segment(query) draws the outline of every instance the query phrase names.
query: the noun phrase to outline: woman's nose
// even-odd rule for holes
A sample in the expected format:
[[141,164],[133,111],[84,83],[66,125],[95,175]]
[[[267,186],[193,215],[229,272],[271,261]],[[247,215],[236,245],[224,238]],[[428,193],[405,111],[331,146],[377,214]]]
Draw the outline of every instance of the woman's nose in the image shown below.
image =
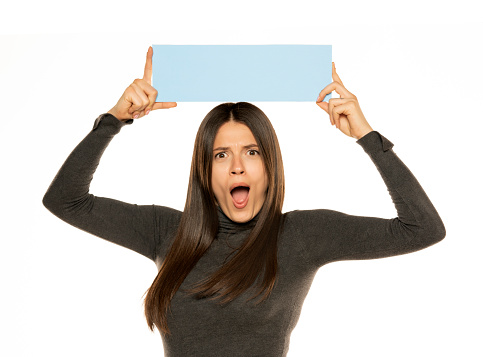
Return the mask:
[[235,157],[232,162],[231,173],[234,174],[243,174],[245,171],[241,159],[237,157]]

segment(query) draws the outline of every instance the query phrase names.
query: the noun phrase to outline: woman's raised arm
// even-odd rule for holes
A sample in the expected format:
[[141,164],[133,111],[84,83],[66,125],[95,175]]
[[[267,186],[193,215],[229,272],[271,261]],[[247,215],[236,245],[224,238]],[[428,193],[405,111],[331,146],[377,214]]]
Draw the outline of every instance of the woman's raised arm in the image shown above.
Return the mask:
[[356,141],[368,155],[381,175],[397,211],[397,217],[389,219],[374,217],[351,215],[329,209],[303,210],[288,212],[289,225],[297,230],[307,263],[311,268],[316,269],[327,263],[343,260],[357,260],[381,258],[399,255],[417,251],[435,244],[444,238],[446,234],[444,225],[437,211],[421,186],[410,170],[392,150],[393,144],[386,138],[376,131],[372,131]]
[[132,117],[139,113],[141,117],[146,115],[145,110],[151,110],[174,107],[177,103],[154,103],[157,93],[150,84],[151,80],[151,72],[152,48],[150,47],[147,56],[144,78],[135,80],[125,91],[116,105],[108,112],[98,117],[91,132],[80,142],[68,157],[60,169],[44,196],[42,202],[47,209],[62,220],[80,229],[135,251],[153,260],[156,259],[157,239],[171,233],[177,226],[182,212],[163,206],[130,204],[113,199],[95,196],[89,192],[90,183],[97,168],[103,153],[114,136],[126,125],[132,124]]
[[[331,123],[346,135],[355,138],[372,160],[384,181],[399,216],[391,219],[350,215],[337,211],[325,209],[288,212],[288,224],[298,231],[308,265],[314,269],[331,262],[342,260],[382,258],[416,251],[429,246],[443,239],[446,234],[443,222],[422,187],[409,169],[392,150],[393,144],[378,132],[373,130],[362,113],[356,96],[347,90],[337,74],[333,65],[333,82],[322,90],[316,104],[329,114]],[[335,89],[342,97],[330,99],[328,103],[322,101],[326,95]]]

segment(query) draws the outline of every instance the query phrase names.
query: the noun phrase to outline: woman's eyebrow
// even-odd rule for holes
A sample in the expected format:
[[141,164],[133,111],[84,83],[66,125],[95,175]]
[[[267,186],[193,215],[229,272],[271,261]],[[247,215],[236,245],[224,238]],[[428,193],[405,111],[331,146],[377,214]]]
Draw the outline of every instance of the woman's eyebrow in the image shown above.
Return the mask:
[[[242,147],[245,149],[247,148],[258,147],[258,145],[256,144],[250,144]],[[230,148],[228,147],[219,147],[217,148],[216,148],[212,151],[223,150],[227,150]]]

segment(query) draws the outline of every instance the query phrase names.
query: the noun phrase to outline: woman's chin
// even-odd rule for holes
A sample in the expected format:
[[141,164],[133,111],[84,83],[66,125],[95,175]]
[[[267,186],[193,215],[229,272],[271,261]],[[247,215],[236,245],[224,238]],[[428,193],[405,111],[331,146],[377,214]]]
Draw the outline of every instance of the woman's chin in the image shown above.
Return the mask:
[[245,223],[251,220],[256,214],[253,210],[253,206],[248,205],[243,208],[244,209],[240,209],[236,208],[232,203],[232,206],[230,210],[229,208],[229,214],[230,212],[229,218],[233,221],[237,223]]

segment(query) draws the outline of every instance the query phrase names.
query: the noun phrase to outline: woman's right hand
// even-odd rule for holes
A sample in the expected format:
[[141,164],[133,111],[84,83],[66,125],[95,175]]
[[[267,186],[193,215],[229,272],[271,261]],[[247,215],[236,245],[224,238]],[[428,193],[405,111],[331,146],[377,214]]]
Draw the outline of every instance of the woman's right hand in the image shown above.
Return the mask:
[[115,106],[107,112],[113,115],[119,120],[137,119],[149,114],[150,111],[158,109],[166,109],[178,106],[176,102],[155,102],[158,91],[151,86],[152,64],[153,48],[150,46],[147,53],[143,79],[135,79],[133,83],[127,88]]

